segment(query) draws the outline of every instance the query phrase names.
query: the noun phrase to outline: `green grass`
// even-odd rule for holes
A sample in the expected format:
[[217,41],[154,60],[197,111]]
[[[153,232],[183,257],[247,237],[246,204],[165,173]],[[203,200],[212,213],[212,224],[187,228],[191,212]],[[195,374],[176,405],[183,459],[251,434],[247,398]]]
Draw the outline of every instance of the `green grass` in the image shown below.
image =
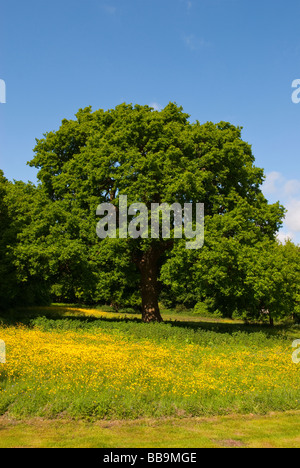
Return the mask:
[[93,423],[82,421],[33,419],[25,422],[20,422],[0,417],[0,448],[163,448],[300,448],[300,412],[290,412],[282,414],[272,414],[264,416],[228,416],[208,418],[154,420],[153,419],[134,421],[100,421]]

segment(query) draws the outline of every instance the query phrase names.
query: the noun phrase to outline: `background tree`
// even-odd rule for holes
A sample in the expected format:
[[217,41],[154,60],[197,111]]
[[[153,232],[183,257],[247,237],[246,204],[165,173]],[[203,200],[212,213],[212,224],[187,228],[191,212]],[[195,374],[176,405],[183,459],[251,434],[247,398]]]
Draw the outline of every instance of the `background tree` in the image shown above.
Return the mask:
[[299,311],[299,294],[300,290],[299,286],[300,274],[300,249],[290,241],[285,244],[265,242],[257,247],[249,254],[243,258],[246,275],[246,287],[251,290],[251,296],[256,304],[256,311],[259,312],[263,311],[269,318],[270,324],[273,325],[275,319],[289,318],[296,317]]
[[25,245],[23,241],[24,233],[38,218],[37,213],[38,192],[36,188],[33,184],[16,181],[11,183],[5,179],[2,171],[0,171],[0,253],[1,257],[0,272],[0,308],[5,310],[15,306],[23,306],[37,304],[42,304],[49,301],[48,287],[44,280],[39,274],[43,263],[42,252],[39,253],[39,257],[35,256],[34,260],[30,263],[28,260],[30,257],[30,245]]
[[[44,138],[36,141],[35,156],[29,164],[39,169],[38,177],[42,191],[48,199],[51,213],[56,213],[52,220],[51,234],[44,242],[62,242],[59,248],[62,256],[68,256],[62,262],[69,270],[76,266],[85,265],[84,276],[89,284],[87,291],[98,291],[98,297],[103,297],[113,288],[117,289],[123,276],[123,292],[130,293],[128,277],[131,281],[131,286],[135,288],[139,276],[142,302],[142,314],[145,322],[162,320],[158,304],[160,285],[158,279],[161,268],[172,250],[183,244],[180,240],[152,239],[97,239],[95,233],[96,219],[95,214],[97,206],[103,202],[109,202],[118,207],[120,195],[127,195],[129,204],[142,201],[150,211],[151,203],[204,203],[209,236],[213,233],[211,245],[221,239],[233,239],[235,243],[244,239],[253,244],[266,236],[272,240],[280,225],[284,210],[278,205],[269,205],[263,196],[260,187],[264,179],[263,170],[255,167],[250,145],[241,139],[241,129],[225,122],[214,124],[209,122],[202,125],[198,122],[191,124],[182,108],[172,103],[160,112],[145,106],[123,104],[111,110],[92,112],[90,107],[78,112],[75,120],[64,120],[58,131],[46,134]],[[107,282],[102,276],[106,264],[112,266]],[[85,281],[81,274],[79,282]],[[189,256],[197,255],[196,251]]]
[[177,298],[181,303],[197,306],[204,302],[212,313],[231,318],[235,316],[250,321],[263,320],[267,318],[272,326],[275,320],[292,319],[299,320],[300,290],[299,286],[300,274],[300,247],[289,241],[285,245],[266,237],[256,243],[246,243],[236,238],[227,238],[220,236],[214,243],[211,235],[202,251],[196,253],[186,252],[183,246],[178,246],[173,251],[168,260],[162,268],[161,279],[168,287],[169,296]]
[[8,185],[9,184],[2,171],[0,171],[0,255],[1,259],[0,266],[0,310],[6,309],[11,304],[11,300],[14,296],[14,291],[16,288],[16,282],[15,273],[10,265],[10,261],[7,250],[7,246],[13,241],[15,240],[15,236],[11,236],[10,229],[11,221],[8,211],[6,200],[6,196]]
[[[236,313],[249,317],[257,318],[264,307],[262,304],[263,300],[258,300],[258,296],[254,291],[254,284],[258,286],[259,278],[263,274],[272,276],[271,268],[272,260],[268,268],[269,252],[279,248],[274,236],[280,224],[280,220],[283,214],[283,208],[276,204],[270,206],[260,193],[255,202],[250,205],[245,199],[240,199],[234,208],[220,215],[207,216],[205,230],[205,245],[200,251],[192,252],[185,251],[184,246],[180,244],[171,253],[161,272],[161,279],[169,289],[169,293],[192,306],[199,302],[205,301],[211,312],[227,317],[231,317]],[[261,257],[267,261],[259,267],[258,263]]]

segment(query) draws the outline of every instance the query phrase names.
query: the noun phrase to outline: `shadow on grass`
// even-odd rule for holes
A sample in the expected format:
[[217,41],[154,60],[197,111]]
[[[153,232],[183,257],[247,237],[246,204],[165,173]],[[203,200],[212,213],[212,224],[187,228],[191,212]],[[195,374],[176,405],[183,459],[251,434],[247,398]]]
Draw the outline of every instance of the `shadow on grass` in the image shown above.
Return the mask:
[[[34,328],[36,319],[44,316],[46,320],[70,322],[70,329],[77,324],[83,329],[85,324],[88,327],[94,324],[101,326],[101,323],[107,327],[110,323],[114,329],[117,324],[134,324],[146,327],[150,324],[144,324],[139,318],[131,317],[126,314],[120,317],[102,317],[88,316],[82,311],[83,307],[73,306],[38,307],[28,308],[21,308],[11,311],[5,315],[0,315],[0,324],[11,326],[19,324]],[[248,334],[262,332],[267,336],[275,336],[285,331],[292,324],[277,324],[271,328],[268,324],[256,323],[250,324],[242,323],[217,321],[213,316],[211,320],[207,317],[202,318],[198,316],[194,322],[191,316],[188,320],[180,320],[180,315],[175,313],[169,320],[170,315],[162,324],[156,324],[157,328],[166,325],[173,328],[197,331],[208,331],[223,334],[227,334],[232,335],[238,332],[242,332]],[[70,315],[70,309],[74,310],[75,315]],[[93,308],[84,307],[86,311],[91,310]]]
[[179,321],[165,322],[168,323],[172,323],[172,325],[181,328],[193,329],[195,331],[200,329],[203,330],[210,331],[222,334],[233,334],[238,332],[249,333],[256,333],[262,331],[267,335],[273,336],[278,335],[278,333],[286,329],[287,325],[278,324],[272,327],[268,324],[259,324],[255,323],[251,324],[243,323],[234,323],[236,322],[228,323],[215,322],[213,321],[209,322],[206,318],[205,321],[194,322],[192,321],[187,322]]

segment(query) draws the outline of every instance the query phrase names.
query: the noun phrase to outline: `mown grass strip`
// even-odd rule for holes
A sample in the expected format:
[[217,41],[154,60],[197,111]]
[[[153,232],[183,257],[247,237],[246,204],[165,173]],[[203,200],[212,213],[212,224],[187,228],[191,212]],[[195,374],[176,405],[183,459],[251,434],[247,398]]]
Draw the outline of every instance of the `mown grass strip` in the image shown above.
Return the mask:
[[5,417],[0,418],[0,448],[145,448],[300,448],[300,412],[276,413],[264,416],[243,416],[239,415],[208,418],[154,420],[152,419],[136,421],[103,421],[91,423],[83,421],[57,420],[49,420],[35,419],[23,422],[14,421]]

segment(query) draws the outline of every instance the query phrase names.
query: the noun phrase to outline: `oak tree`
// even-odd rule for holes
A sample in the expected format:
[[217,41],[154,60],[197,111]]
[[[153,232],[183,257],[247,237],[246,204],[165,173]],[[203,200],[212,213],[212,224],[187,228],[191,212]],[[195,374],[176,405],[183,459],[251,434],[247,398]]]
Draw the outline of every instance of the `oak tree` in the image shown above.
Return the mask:
[[[169,103],[163,110],[157,111],[148,106],[121,104],[114,109],[92,111],[91,107],[79,110],[75,120],[63,120],[59,129],[45,134],[43,138],[36,141],[35,156],[29,164],[39,169],[38,178],[42,189],[51,204],[60,215],[55,218],[53,229],[57,237],[64,236],[69,245],[81,246],[78,250],[88,259],[91,289],[107,288],[110,281],[104,278],[113,278],[109,291],[123,287],[127,288],[129,282],[134,288],[138,277],[142,303],[142,317],[145,322],[162,321],[158,303],[160,290],[159,276],[161,268],[172,251],[183,243],[180,239],[151,238],[99,239],[95,231],[97,206],[102,203],[112,203],[118,210],[120,195],[127,195],[128,204],[143,203],[151,213],[152,203],[165,204],[205,203],[205,218],[215,231],[220,228],[219,236],[236,238],[239,210],[246,215],[247,222],[239,228],[243,235],[252,237],[252,243],[264,235],[272,237],[278,229],[283,213],[279,205],[269,206],[261,191],[264,174],[262,169],[256,167],[251,146],[241,138],[242,129],[225,122],[200,124],[198,121],[191,123],[187,114],[174,103]],[[95,271],[102,264],[102,273]],[[174,227],[174,218],[171,224],[171,233]],[[196,251],[190,254],[197,255]]]

